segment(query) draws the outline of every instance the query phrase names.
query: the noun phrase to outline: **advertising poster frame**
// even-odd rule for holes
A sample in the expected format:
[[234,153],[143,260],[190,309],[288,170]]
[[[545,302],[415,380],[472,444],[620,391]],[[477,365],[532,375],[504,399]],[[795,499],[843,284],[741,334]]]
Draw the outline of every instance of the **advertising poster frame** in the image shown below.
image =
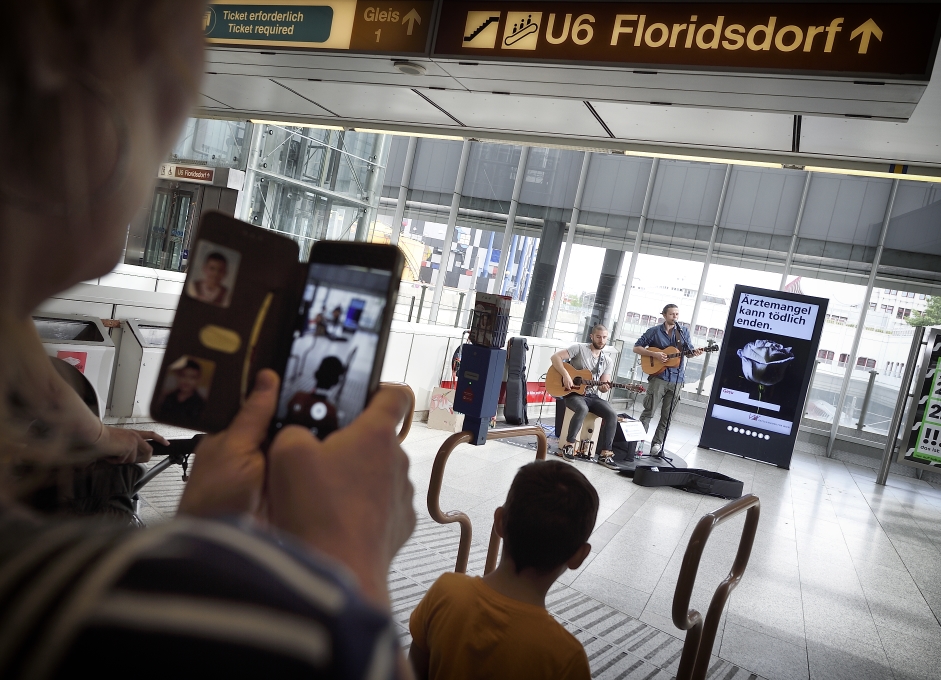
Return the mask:
[[[914,385],[914,389],[908,392],[916,398],[906,400],[908,411],[904,427],[899,434],[897,458],[898,463],[918,468],[941,469],[941,327],[930,327],[927,331],[919,360],[911,384],[901,386],[900,389],[911,389]],[[929,449],[920,451],[916,449]]]
[[699,444],[700,448],[712,449],[772,464],[788,470],[796,440],[813,371],[829,299],[741,285],[735,285]]

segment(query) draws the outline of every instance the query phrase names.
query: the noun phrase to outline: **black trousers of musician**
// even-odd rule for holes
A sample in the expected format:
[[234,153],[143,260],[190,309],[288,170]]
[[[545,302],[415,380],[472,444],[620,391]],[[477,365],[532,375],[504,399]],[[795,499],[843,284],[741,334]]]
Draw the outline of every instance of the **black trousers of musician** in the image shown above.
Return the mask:
[[566,407],[574,412],[571,418],[566,440],[570,445],[576,441],[586,415],[590,412],[602,418],[602,426],[599,436],[598,451],[612,451],[614,437],[617,424],[617,414],[613,407],[606,401],[595,395],[582,396],[577,394],[569,394],[564,397]]
[[642,414],[639,419],[649,433],[649,425],[655,410],[659,405],[660,411],[660,419],[652,440],[651,444],[663,447],[664,437],[671,415],[671,410],[675,413],[684,384],[667,381],[655,376],[650,376],[644,401]]

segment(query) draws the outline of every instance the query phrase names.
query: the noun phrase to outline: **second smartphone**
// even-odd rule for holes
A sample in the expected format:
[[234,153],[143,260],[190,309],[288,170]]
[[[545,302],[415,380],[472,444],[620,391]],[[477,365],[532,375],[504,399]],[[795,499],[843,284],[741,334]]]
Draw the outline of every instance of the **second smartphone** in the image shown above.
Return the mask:
[[347,242],[319,241],[312,248],[305,281],[284,372],[274,427],[275,431],[291,423],[305,427],[321,439],[352,422],[366,406],[378,386],[404,261],[401,251],[395,246]]

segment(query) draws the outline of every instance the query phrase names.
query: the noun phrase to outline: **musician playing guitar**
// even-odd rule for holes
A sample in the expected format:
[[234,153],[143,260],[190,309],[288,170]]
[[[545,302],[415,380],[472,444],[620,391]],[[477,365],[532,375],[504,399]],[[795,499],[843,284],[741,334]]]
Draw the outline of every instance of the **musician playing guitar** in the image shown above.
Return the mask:
[[[665,437],[673,411],[681,396],[685,377],[682,357],[678,366],[672,367],[665,366],[662,372],[648,377],[648,387],[640,420],[649,433],[649,426],[655,407],[660,406],[660,419],[651,443],[651,455],[657,455],[662,451]],[[700,356],[702,349],[693,349],[688,330],[678,325],[679,309],[676,304],[666,304],[661,313],[664,319],[663,324],[649,328],[636,342],[632,351],[644,357],[651,357],[665,364],[669,357],[662,350],[673,346],[690,356]]]
[[574,446],[587,413],[591,412],[602,419],[598,448],[599,453],[598,462],[602,464],[610,463],[613,453],[613,443],[617,421],[617,416],[613,407],[598,395],[598,391],[605,393],[609,391],[611,378],[609,371],[609,361],[603,351],[608,339],[608,330],[600,323],[591,328],[590,343],[577,343],[552,355],[551,364],[561,375],[562,381],[566,390],[573,390],[573,382],[562,363],[567,360],[575,369],[591,371],[592,379],[602,384],[586,387],[585,396],[577,394],[568,394],[564,397],[565,405],[574,412],[566,436],[566,442],[559,450],[560,455],[567,460],[574,459]]

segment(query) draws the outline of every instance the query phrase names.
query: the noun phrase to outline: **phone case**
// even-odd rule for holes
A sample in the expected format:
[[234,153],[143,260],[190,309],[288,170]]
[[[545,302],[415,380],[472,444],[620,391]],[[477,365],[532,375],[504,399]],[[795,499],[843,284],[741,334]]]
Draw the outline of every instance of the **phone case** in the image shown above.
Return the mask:
[[207,213],[203,218],[192,248],[185,282],[151,405],[151,414],[157,421],[207,432],[217,432],[228,426],[249,393],[259,370],[268,367],[282,374],[287,358],[283,338],[291,334],[302,292],[306,266],[298,262],[299,250],[294,240],[217,213]]

